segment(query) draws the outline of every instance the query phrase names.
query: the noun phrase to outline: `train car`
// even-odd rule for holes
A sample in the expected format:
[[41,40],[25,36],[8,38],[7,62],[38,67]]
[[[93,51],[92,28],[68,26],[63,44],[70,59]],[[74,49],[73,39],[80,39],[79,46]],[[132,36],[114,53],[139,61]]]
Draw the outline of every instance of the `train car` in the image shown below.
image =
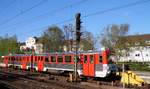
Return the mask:
[[[67,73],[74,72],[74,68],[76,55],[75,53],[50,53],[48,54],[34,55],[21,55],[19,54],[11,56],[4,56],[3,58],[3,62],[0,63],[4,66],[2,67],[11,67],[23,69],[33,69],[37,71],[47,72],[60,73]],[[105,50],[101,52],[86,52],[78,53],[77,58],[77,74],[80,76],[97,77],[105,78],[118,71],[118,69],[115,64],[111,63],[113,62],[109,63],[108,55],[110,54]]]

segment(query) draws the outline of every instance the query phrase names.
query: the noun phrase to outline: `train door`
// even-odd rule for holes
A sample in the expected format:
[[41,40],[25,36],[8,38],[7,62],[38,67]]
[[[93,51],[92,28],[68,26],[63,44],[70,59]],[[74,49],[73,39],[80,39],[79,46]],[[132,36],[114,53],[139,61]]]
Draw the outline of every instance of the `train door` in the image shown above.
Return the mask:
[[5,67],[8,67],[8,64],[9,58],[10,57],[6,56],[4,58]]
[[94,76],[95,74],[95,66],[94,55],[92,54],[90,55],[89,56],[89,76]]
[[22,69],[24,69],[25,70],[27,65],[26,61],[27,57],[26,56],[22,56],[24,57],[21,57],[22,65]]
[[83,74],[84,76],[88,76],[88,55],[84,55],[84,59],[83,62],[84,60],[83,65]]
[[38,56],[38,71],[43,71],[44,67],[44,56]]
[[90,54],[85,54],[87,55],[84,55],[83,69],[83,75],[86,76],[94,76],[95,74],[95,66],[94,62],[95,64],[94,59],[94,55]]

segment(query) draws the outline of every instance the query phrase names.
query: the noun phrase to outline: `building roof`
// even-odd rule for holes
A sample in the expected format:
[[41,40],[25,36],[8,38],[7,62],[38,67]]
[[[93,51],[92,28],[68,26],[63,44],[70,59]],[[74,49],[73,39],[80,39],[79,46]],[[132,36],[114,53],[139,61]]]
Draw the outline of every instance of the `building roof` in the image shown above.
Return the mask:
[[150,40],[150,34],[142,34],[138,35],[131,35],[127,36],[128,38],[135,39],[142,39],[146,41],[146,40]]
[[132,43],[133,42],[138,45],[141,45],[150,46],[150,34],[141,34],[139,35],[132,35],[126,36],[128,40],[129,39]]

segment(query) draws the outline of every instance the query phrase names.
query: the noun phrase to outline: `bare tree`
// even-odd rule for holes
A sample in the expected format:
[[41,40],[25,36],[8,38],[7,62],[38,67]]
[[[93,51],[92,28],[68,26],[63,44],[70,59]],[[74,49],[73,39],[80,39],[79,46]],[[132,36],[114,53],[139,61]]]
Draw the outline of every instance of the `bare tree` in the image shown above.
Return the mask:
[[[108,25],[107,27],[103,29],[104,30],[100,32],[102,32],[99,38],[100,38],[100,42],[102,45],[103,46],[110,49],[110,50],[114,52],[114,54],[118,56],[119,58],[117,59],[120,59],[120,56],[124,55],[124,53],[125,53],[129,50],[127,44],[128,46],[127,41],[128,41],[125,37],[128,33],[129,29],[129,25],[127,24],[115,25],[117,24],[111,24],[113,25]],[[122,50],[124,51],[121,51]]]
[[73,47],[74,38],[75,36],[74,37],[75,31],[75,26],[74,28],[73,24],[67,24],[69,25],[64,25],[63,32],[64,30],[64,44],[67,48],[67,51],[72,51]]
[[83,45],[83,48],[81,48],[85,51],[90,50],[94,50],[94,48],[95,42],[94,37],[92,33],[87,31],[85,31],[82,33],[82,37],[81,40],[80,45]]

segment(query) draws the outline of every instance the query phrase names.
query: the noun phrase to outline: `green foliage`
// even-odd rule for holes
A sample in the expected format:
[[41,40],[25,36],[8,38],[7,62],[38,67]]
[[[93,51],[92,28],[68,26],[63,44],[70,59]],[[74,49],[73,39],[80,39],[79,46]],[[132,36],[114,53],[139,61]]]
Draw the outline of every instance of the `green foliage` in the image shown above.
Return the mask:
[[[124,64],[129,66],[130,70],[135,71],[150,71],[150,67],[149,67],[148,63],[134,62],[125,62]],[[117,64],[121,66],[122,66],[122,62],[121,62],[119,63]],[[149,62],[149,64],[150,64],[150,63]]]
[[44,51],[47,51],[45,52],[50,51],[58,51],[62,49],[63,39],[64,39],[64,35],[62,31],[59,27],[56,26],[52,26],[50,27],[45,31],[43,32],[42,37],[41,37],[39,42],[43,43],[44,47]]
[[19,50],[19,46],[17,42],[17,37],[15,36],[8,37],[7,35],[4,37],[0,37],[0,56],[4,55],[8,55],[9,53],[13,53],[11,54],[18,52]]

